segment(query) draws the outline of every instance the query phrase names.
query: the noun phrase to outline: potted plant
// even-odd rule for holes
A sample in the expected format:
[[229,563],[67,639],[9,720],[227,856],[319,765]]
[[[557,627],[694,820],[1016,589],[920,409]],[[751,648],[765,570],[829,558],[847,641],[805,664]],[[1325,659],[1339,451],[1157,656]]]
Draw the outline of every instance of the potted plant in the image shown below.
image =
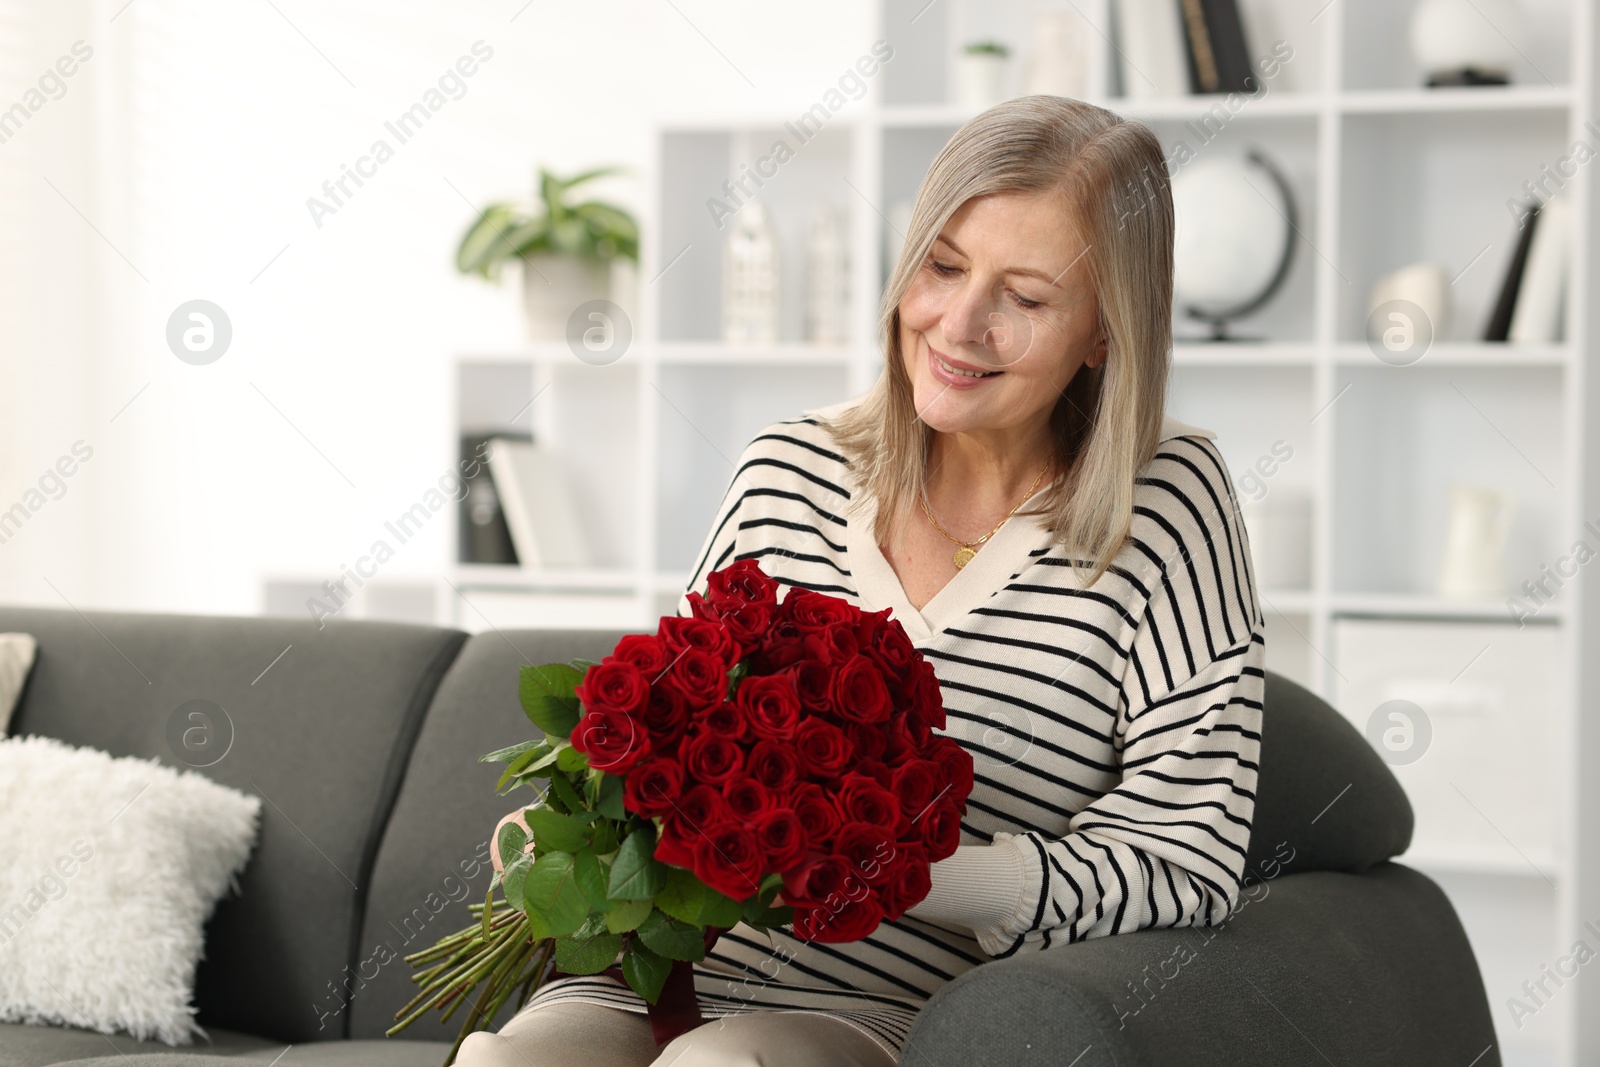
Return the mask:
[[956,105],[968,109],[987,108],[1005,99],[1010,49],[1003,43],[992,40],[968,42],[959,57],[956,72]]
[[603,167],[560,179],[542,166],[539,171],[539,207],[531,212],[516,204],[498,202],[487,205],[462,238],[455,260],[459,271],[497,281],[506,261],[519,258],[523,268],[525,313],[530,340],[543,341],[564,339],[571,312],[587,301],[610,298],[612,263],[619,258],[638,263],[638,226],[633,216],[624,208],[595,199],[572,204],[567,197],[577,186],[620,171],[620,167]]

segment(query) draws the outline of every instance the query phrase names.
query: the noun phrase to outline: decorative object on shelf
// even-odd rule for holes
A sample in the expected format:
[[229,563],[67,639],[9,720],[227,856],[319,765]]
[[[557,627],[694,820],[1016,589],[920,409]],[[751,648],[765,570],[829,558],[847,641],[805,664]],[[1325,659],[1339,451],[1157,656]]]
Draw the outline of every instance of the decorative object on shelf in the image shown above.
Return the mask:
[[1022,90],[1025,95],[1042,94],[1081,99],[1091,94],[1089,74],[1091,48],[1100,40],[1093,26],[1074,8],[1036,10],[1033,14],[1033,34],[1032,47],[1026,63]]
[[524,437],[495,437],[490,441],[489,466],[518,561],[524,568],[581,568],[589,563],[585,542],[576,518],[575,503],[556,455]]
[[[523,710],[541,736],[484,755],[479,762],[505,762],[497,792],[529,787],[540,796],[502,821],[491,841],[496,869],[484,903],[470,905],[477,922],[408,957],[418,995],[396,1013],[391,1036],[437,1008],[445,1018],[471,1003],[446,1064],[471,1032],[492,1025],[504,1006],[520,1009],[549,977],[605,974],[642,997],[658,1048],[702,1023],[693,972],[719,935],[742,922],[758,933],[785,926],[799,943],[855,943],[926,899],[932,865],[956,853],[973,780],[973,756],[944,732],[947,713],[936,672],[888,609],[870,613],[835,596],[781,585],[748,558],[707,575],[705,590],[686,593],[691,615],[661,617],[655,633],[629,633],[601,660],[521,666],[518,690]],[[817,630],[859,652],[845,659],[812,640]],[[865,774],[864,753],[875,753],[893,790]],[[859,891],[838,892],[860,870]]]
[[954,102],[959,109],[980,110],[1005,100],[1010,63],[1010,48],[999,41],[972,41],[963,48],[957,59]]
[[1183,16],[1178,5],[1171,0],[1117,0],[1115,9],[1120,46],[1117,50],[1122,93],[1125,98],[1136,100],[1170,98],[1188,94],[1191,88]]
[[574,188],[598,178],[623,171],[620,167],[603,167],[560,179],[541,166],[539,173],[540,210],[531,213],[511,203],[497,202],[486,206],[464,235],[456,253],[457,270],[496,281],[505,262],[517,257],[523,265],[524,307],[528,338],[539,343],[566,339],[569,316],[583,303],[610,298],[612,267],[617,260],[638,262],[638,224],[625,208],[597,200],[569,203],[567,198]]
[[1443,598],[1500,598],[1507,594],[1507,586],[1504,553],[1512,519],[1516,510],[1516,498],[1494,488],[1452,485],[1450,489],[1451,511],[1442,560],[1437,582],[1437,594]]
[[1520,287],[1508,329],[1508,340],[1514,344],[1546,344],[1562,340],[1563,299],[1570,262],[1570,249],[1572,234],[1570,203],[1566,196],[1558,194],[1542,204],[1538,226],[1531,239]]
[[779,336],[780,282],[780,262],[777,238],[761,200],[751,200],[734,217],[724,250],[723,340],[729,343],[776,345]]
[[1255,94],[1261,85],[1253,70],[1243,23],[1235,0],[1178,0],[1182,11],[1190,89],[1196,93],[1232,93]]
[[1311,500],[1307,494],[1284,488],[1274,488],[1265,498],[1241,503],[1240,508],[1249,541],[1256,585],[1263,590],[1305,590],[1311,588]]
[[883,272],[880,284],[886,284],[900,257],[904,243],[904,235],[909,229],[914,205],[911,200],[898,200],[889,206],[887,218],[888,225],[884,236],[885,242]]
[[806,339],[816,344],[840,344],[848,340],[849,276],[849,233],[845,214],[833,206],[820,204],[814,209],[808,236],[806,292]]
[[[1369,331],[1380,327],[1373,321],[1373,314],[1386,304],[1398,301],[1412,306],[1408,310],[1423,317],[1423,322],[1410,322],[1408,326],[1411,342],[1396,362],[1414,363],[1432,343],[1446,335],[1452,314],[1449,278],[1444,266],[1432,263],[1414,263],[1379,279],[1370,290],[1368,304]],[[1368,336],[1369,342],[1382,341],[1379,337]]]
[[1421,0],[1411,15],[1410,46],[1428,87],[1490,85],[1505,85],[1511,82],[1511,68],[1520,53],[1523,19],[1515,0]]
[[477,564],[516,564],[518,560],[490,470],[481,460],[489,454],[491,441],[495,435],[463,435],[461,439],[460,466],[463,476],[467,489],[458,506],[458,562]]
[[1542,205],[1535,201],[1526,206],[1519,219],[1519,234],[1511,259],[1508,264],[1496,302],[1485,328],[1483,341],[1507,342],[1533,236],[1536,231]]
[[1255,340],[1227,333],[1227,324],[1260,308],[1281,288],[1292,263],[1298,226],[1295,196],[1281,170],[1260,150],[1252,147],[1242,155],[1210,154],[1187,164],[1172,178],[1171,191],[1176,215],[1174,301],[1189,317],[1211,324],[1211,341]]

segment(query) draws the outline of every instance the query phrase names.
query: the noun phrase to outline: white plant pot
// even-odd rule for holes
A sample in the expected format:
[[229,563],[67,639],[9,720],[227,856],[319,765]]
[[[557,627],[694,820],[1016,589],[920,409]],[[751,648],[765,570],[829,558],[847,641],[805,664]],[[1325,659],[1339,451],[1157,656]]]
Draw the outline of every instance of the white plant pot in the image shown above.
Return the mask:
[[1413,12],[1410,28],[1410,41],[1414,56],[1426,75],[1432,75],[1470,69],[1481,72],[1509,76],[1521,46],[1523,21],[1518,5],[1512,0],[1423,0]]
[[550,254],[539,254],[525,258],[523,265],[525,321],[528,339],[536,343],[565,341],[568,322],[575,310],[588,301],[611,298],[611,265],[596,263],[575,257]]
[[1000,102],[1006,97],[1006,82],[1009,58],[989,53],[967,54],[958,55],[956,67],[955,102],[958,107],[969,109],[984,109]]

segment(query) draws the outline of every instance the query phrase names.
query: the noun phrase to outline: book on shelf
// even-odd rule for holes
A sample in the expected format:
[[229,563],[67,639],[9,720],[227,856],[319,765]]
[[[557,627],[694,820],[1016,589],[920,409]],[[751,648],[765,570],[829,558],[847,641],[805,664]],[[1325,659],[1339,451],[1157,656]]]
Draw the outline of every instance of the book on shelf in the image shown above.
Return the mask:
[[458,504],[458,562],[476,564],[514,564],[518,561],[490,470],[483,460],[488,454],[492,434],[463,434],[460,439],[460,470],[474,472],[465,478],[466,492]]
[[1526,211],[1520,221],[1520,231],[1495,304],[1484,332],[1483,341],[1503,342],[1508,340],[1510,327],[1529,252],[1532,237],[1538,226],[1540,206],[1536,201]]
[[1236,0],[1177,0],[1180,6],[1191,90],[1196,93],[1255,93],[1261,86],[1253,70],[1243,22]]
[[576,515],[575,503],[558,458],[548,449],[524,437],[496,437],[490,440],[489,466],[519,564],[527,568],[574,568],[589,565],[588,553]]
[[1186,95],[1191,90],[1183,19],[1178,0],[1116,0],[1114,11],[1120,45],[1118,49],[1118,66],[1123,96],[1132,99],[1159,99]]
[[1568,267],[1572,231],[1569,202],[1566,197],[1558,195],[1545,201],[1540,210],[1541,221],[1531,240],[1518,296],[1509,326],[1508,339],[1513,344],[1544,344],[1560,341],[1563,297]]

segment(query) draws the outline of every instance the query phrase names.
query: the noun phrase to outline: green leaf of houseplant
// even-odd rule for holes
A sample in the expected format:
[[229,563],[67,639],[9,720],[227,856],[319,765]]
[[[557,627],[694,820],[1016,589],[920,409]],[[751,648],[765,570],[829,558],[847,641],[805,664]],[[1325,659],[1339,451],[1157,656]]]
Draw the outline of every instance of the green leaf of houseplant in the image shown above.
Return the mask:
[[656,1004],[673,963],[653,952],[635,938],[631,940],[622,960],[621,968],[629,986],[649,1003]]
[[574,855],[563,852],[551,852],[541,857],[527,874],[522,887],[523,906],[530,919],[530,933],[535,939],[568,935],[578,929],[589,915],[590,909],[585,895],[576,880]]
[[569,816],[544,808],[534,808],[527,811],[525,817],[535,840],[545,847],[556,851],[575,852],[589,844],[591,834],[588,827]]
[[633,900],[653,898],[665,886],[667,866],[654,859],[655,834],[653,825],[646,825],[630,833],[624,838],[611,868],[608,895],[614,900]]
[[613,933],[601,933],[585,940],[569,937],[560,938],[555,941],[557,966],[564,972],[571,974],[596,974],[611,966],[622,949],[623,940],[620,935]]
[[704,926],[730,927],[739,922],[744,910],[740,903],[704,885],[690,870],[669,866],[665,887],[655,898],[656,906],[664,913],[683,922]]
[[651,900],[644,900],[614,902],[611,909],[605,916],[606,927],[613,932],[622,933],[636,929],[652,912],[654,906]]
[[703,930],[668,916],[658,909],[652,912],[639,926],[637,935],[650,950],[668,959],[691,962],[703,959],[705,954],[705,935]]
[[582,713],[574,688],[582,681],[583,672],[567,664],[553,663],[537,666],[524,665],[521,669],[519,683],[519,698],[525,712],[531,721],[551,739],[568,737]]

